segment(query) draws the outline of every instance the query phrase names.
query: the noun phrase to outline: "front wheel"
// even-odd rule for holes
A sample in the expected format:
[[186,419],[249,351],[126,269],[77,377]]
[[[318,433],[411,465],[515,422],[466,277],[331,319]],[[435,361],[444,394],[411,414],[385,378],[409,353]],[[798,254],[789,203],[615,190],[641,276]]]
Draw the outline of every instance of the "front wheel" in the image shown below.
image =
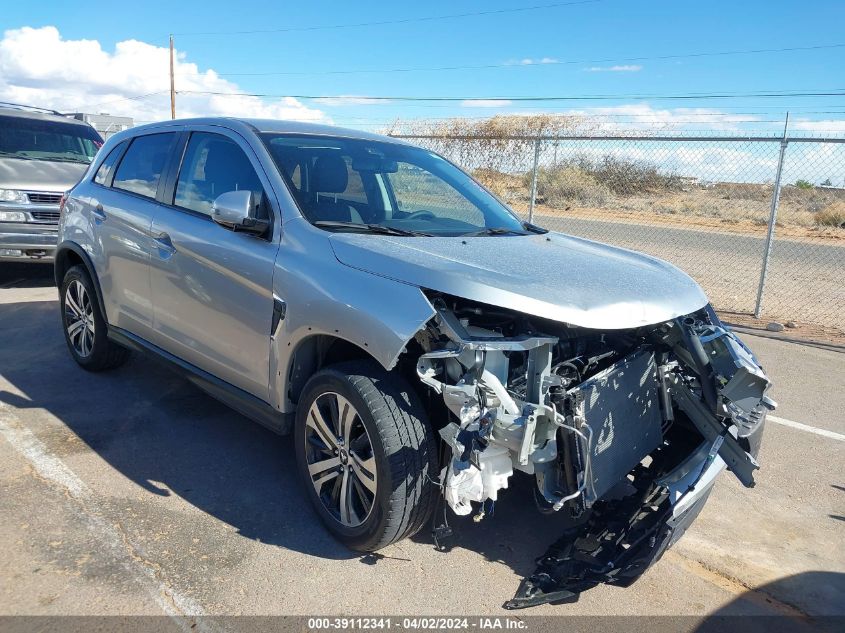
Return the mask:
[[74,266],[67,271],[60,290],[60,297],[62,321],[65,338],[68,348],[75,361],[83,368],[89,371],[101,371],[117,367],[125,362],[129,355],[129,351],[108,340],[106,323],[99,307],[93,285],[86,269],[81,266]]
[[352,549],[373,552],[417,532],[431,515],[436,498],[437,445],[421,405],[415,394],[403,379],[371,362],[361,361],[331,366],[315,374],[307,383],[298,404],[295,435],[297,462],[308,495],[321,519],[336,538]]

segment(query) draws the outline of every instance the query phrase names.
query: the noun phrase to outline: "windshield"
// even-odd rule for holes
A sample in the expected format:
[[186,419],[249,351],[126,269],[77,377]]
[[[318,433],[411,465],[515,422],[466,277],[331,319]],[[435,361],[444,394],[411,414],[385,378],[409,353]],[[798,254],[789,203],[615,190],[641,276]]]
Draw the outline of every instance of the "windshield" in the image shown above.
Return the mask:
[[507,235],[528,233],[522,223],[510,210],[458,168],[436,154],[408,145],[366,140],[319,136],[267,134],[262,136],[279,170],[285,179],[302,213],[311,223],[326,230],[346,230],[398,235]]
[[90,163],[99,148],[102,144],[102,140],[94,129],[86,125],[13,116],[0,116],[0,157],[10,157],[33,160],[60,161]]

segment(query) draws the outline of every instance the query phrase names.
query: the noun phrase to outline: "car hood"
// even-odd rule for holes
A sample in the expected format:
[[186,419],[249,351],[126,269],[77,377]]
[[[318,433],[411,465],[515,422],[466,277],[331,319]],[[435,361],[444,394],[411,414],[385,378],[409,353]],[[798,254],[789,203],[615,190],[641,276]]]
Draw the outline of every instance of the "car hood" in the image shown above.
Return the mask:
[[81,178],[87,169],[89,164],[68,162],[60,162],[44,160],[32,160],[4,157],[0,157],[0,188],[56,192],[63,192],[73,187]]
[[663,322],[692,312],[706,305],[707,299],[699,285],[683,272],[664,261],[639,253],[557,233],[525,236],[445,237],[399,237],[351,233],[334,233],[329,239],[335,254],[342,264],[402,282],[517,311],[582,327],[601,329],[622,329]]

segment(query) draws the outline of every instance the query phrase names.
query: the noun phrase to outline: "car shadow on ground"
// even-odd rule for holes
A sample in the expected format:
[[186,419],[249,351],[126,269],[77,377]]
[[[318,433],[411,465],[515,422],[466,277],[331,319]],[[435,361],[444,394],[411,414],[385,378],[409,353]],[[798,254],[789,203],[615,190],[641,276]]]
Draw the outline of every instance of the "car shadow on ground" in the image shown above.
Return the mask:
[[[798,631],[802,632],[831,633],[842,631],[845,623],[845,605],[841,601],[841,596],[845,594],[845,573],[825,571],[810,571],[784,577],[743,593],[710,614],[692,629],[697,633],[722,633],[735,631],[743,633],[777,633]],[[807,615],[798,606],[782,602],[786,597],[808,593],[815,594],[815,602],[833,606],[825,613]],[[737,616],[747,604],[762,606],[773,615]],[[680,622],[685,618],[677,618]]]
[[55,285],[53,270],[53,266],[48,264],[23,264],[4,262],[0,262],[0,289],[13,288],[40,288],[49,287]]
[[[296,468],[291,436],[281,437],[229,409],[152,359],[136,354],[120,369],[98,374],[82,371],[69,356],[60,327],[57,301],[29,301],[18,303],[0,303],[0,373],[15,389],[0,391],[0,400],[26,414],[26,409],[42,409],[52,414],[111,466],[152,495],[177,495],[197,508],[234,527],[243,537],[325,558],[336,559],[361,557],[363,563],[377,563],[379,557],[364,557],[343,547],[327,533],[309,504]],[[447,513],[455,532],[453,547],[475,550],[525,576],[533,571],[535,558],[560,536],[558,517],[542,516],[535,510],[528,477],[513,477],[511,490],[504,491],[495,515],[479,523]],[[433,545],[428,524],[413,540]]]

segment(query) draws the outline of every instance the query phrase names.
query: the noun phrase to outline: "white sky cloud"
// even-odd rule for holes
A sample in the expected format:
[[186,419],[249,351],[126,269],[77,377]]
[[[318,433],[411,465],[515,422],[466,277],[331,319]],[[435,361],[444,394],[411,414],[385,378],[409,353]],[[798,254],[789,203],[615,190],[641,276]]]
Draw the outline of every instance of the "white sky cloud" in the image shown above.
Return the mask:
[[567,111],[563,114],[577,115],[598,120],[604,129],[611,131],[619,129],[629,130],[634,129],[707,129],[717,131],[735,131],[743,124],[753,124],[761,119],[757,115],[736,114],[710,108],[653,108],[648,102],[616,106],[600,107]]
[[608,66],[604,67],[600,66],[595,66],[584,69],[588,72],[640,72],[644,67],[640,65],[615,65],[613,66]]
[[[0,43],[0,100],[56,109],[63,112],[80,111],[131,116],[138,121],[152,121],[170,118],[169,101],[169,52],[167,48],[135,40],[118,41],[113,51],[105,51],[97,40],[64,40],[55,26],[6,30]],[[256,97],[189,94],[177,94],[177,117],[233,115],[328,122],[328,118],[321,110],[309,107],[294,98],[263,100]],[[213,70],[202,71],[177,50],[175,69],[177,91],[224,92],[241,92],[238,85],[222,78]],[[151,95],[144,98],[125,100],[138,95]]]
[[523,66],[532,65],[555,64],[559,62],[556,58],[548,57],[543,57],[541,58],[524,58],[517,60],[511,60],[505,63],[512,65],[525,65]]
[[789,125],[789,130],[800,130],[805,132],[820,133],[845,133],[845,120],[819,120],[813,121],[805,119],[791,119]]

